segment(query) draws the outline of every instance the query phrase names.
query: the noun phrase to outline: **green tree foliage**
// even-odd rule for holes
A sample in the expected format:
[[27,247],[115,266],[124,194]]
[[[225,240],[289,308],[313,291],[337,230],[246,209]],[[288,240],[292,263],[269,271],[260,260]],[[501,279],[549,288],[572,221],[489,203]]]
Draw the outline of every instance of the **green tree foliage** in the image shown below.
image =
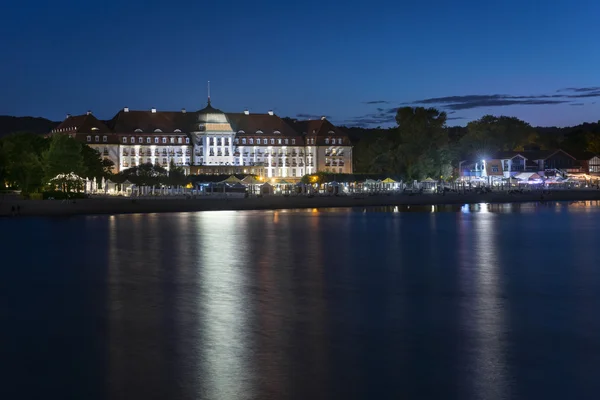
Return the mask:
[[65,135],[56,135],[51,138],[49,148],[43,153],[42,157],[44,164],[44,178],[46,182],[61,174],[68,174],[73,173],[80,176],[85,175],[85,170],[82,153],[82,148],[81,144],[72,138]]
[[109,159],[102,158],[97,150],[87,145],[83,144],[81,148],[81,153],[84,167],[83,172],[84,176],[90,179],[95,178],[99,180],[103,177],[109,179],[113,173],[114,163]]
[[467,126],[467,133],[459,141],[462,156],[474,158],[488,158],[498,151],[516,151],[523,150],[524,146],[535,143],[537,136],[535,129],[525,122],[514,117],[486,115],[479,119],[471,122]]
[[4,180],[8,182],[9,186],[16,186],[25,193],[34,192],[40,189],[44,172],[41,155],[46,149],[48,145],[47,141],[41,136],[33,133],[15,133],[2,138],[0,145],[0,156],[2,164],[0,170]]
[[398,124],[399,140],[398,150],[391,156],[397,159],[397,163],[405,179],[422,179],[427,176],[438,177],[443,176],[444,172],[448,170],[450,162],[448,144],[448,136],[446,128],[447,114],[434,108],[414,107],[404,107],[398,109],[396,120]]
[[175,165],[172,159],[171,160],[168,173],[168,184],[174,186],[183,186],[188,183],[188,179],[185,174],[184,169]]
[[168,173],[166,169],[157,165],[154,165],[150,163],[146,163],[138,166],[126,169],[119,174],[121,176],[116,180],[122,183],[123,181],[128,180],[133,183],[140,186],[155,186],[161,184],[166,184],[168,177]]

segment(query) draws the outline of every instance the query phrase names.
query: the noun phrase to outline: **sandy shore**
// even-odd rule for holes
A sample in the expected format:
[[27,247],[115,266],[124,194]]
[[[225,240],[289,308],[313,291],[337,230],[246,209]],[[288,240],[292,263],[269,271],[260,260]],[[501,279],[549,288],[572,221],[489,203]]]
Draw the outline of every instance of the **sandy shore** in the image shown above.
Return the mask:
[[54,200],[17,200],[7,197],[0,200],[0,216],[11,217],[11,206],[19,206],[21,216],[59,216],[99,214],[149,213],[225,210],[253,210],[276,209],[349,207],[418,205],[470,204],[479,203],[503,203],[549,201],[579,201],[600,200],[600,190],[551,191],[542,198],[540,192],[535,192],[520,194],[495,193],[481,194],[454,194],[440,195],[426,194],[410,196],[403,194],[356,197],[351,196],[335,197],[289,197],[273,196],[258,198],[212,198],[208,197],[193,199],[147,199],[117,198],[96,198],[81,200],[71,203]]

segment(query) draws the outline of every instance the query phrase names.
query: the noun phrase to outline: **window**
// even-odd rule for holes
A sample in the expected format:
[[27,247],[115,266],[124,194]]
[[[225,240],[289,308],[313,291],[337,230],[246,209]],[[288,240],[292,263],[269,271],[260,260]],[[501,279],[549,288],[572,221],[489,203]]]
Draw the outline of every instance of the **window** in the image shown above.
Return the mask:
[[263,139],[263,144],[266,144],[264,145],[268,144],[268,140],[267,139]]
[[495,173],[499,172],[498,167],[499,166],[494,165],[494,167],[493,165],[491,169],[492,171],[493,172],[497,172]]
[[282,144],[282,140],[280,139],[278,139],[277,142],[277,144],[281,145]]
[[133,132],[138,133],[144,132],[142,130],[138,128],[139,129],[137,129]]
[[291,139],[291,144],[294,145],[295,143],[295,139]]
[[295,177],[296,177],[296,169],[294,168],[292,168],[292,176]]
[[284,142],[287,146],[288,143],[288,139],[285,139]]
[[221,138],[217,138],[216,140],[216,144],[217,146],[221,146]]
[[123,143],[127,143],[127,138],[125,137],[123,137]]
[[339,173],[343,173],[343,168],[339,168]]
[[135,143],[135,137],[131,137],[130,141],[131,143]]
[[97,144],[100,140],[99,136],[95,136],[95,142],[97,142]]
[[342,138],[338,138],[338,144],[340,144],[341,146],[342,142]]
[[246,140],[244,137],[242,140],[242,144],[246,144]]
[[157,136],[154,141],[155,144],[158,144],[159,143],[159,139]]
[[182,131],[179,129],[175,129],[174,131],[175,133],[179,133]]
[[157,133],[162,133],[162,130],[158,129],[155,129],[154,132]]
[[182,139],[180,136],[177,141],[180,145],[182,143]]
[[275,141],[272,137],[271,142],[272,145],[273,143],[274,145]]
[[143,142],[143,138],[141,137],[140,136],[138,141],[141,145]]
[[152,143],[151,142],[151,138],[149,137],[147,137],[146,142],[148,144]]
[[225,138],[224,140],[224,144],[225,146],[229,146],[229,138]]
[[107,136],[103,136],[103,142],[107,142]]
[[171,137],[170,139],[170,143],[173,144],[175,143],[175,138]]
[[325,140],[325,144],[329,144],[329,138],[326,138]]
[[249,140],[249,144],[253,144],[253,140],[251,137]]
[[235,144],[239,144],[239,138],[236,138],[235,140]]
[[185,141],[186,144],[189,144],[190,142],[189,138],[186,138]]
[[91,142],[91,136],[87,136],[87,142]]

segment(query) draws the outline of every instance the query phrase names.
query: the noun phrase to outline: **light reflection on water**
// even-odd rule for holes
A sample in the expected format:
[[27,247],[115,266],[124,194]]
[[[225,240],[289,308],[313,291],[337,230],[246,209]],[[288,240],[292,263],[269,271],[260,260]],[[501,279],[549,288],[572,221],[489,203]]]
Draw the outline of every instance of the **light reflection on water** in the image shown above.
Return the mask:
[[[10,367],[0,369],[8,384],[0,389],[1,398],[41,398],[47,393],[68,391],[73,397],[90,399],[121,398],[243,399],[248,398],[477,398],[496,399],[569,398],[569,392],[596,399],[600,386],[595,373],[600,367],[600,313],[600,245],[600,205],[596,202],[569,203],[481,204],[466,206],[404,207],[155,214],[0,221],[1,227],[13,233],[5,243],[20,256],[7,262],[20,268],[0,269],[0,343],[8,343]],[[24,244],[17,239],[25,235],[37,245],[36,251],[18,251]],[[28,385],[31,365],[35,366],[36,385]],[[74,243],[65,257],[63,242]]]

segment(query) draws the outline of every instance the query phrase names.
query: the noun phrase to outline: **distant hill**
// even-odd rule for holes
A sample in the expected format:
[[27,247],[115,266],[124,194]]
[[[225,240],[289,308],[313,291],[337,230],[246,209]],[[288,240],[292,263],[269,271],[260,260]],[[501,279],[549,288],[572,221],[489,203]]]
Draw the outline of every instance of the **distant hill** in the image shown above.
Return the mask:
[[0,116],[0,137],[16,132],[31,132],[41,134],[47,133],[54,128],[60,123],[39,117],[24,117]]

